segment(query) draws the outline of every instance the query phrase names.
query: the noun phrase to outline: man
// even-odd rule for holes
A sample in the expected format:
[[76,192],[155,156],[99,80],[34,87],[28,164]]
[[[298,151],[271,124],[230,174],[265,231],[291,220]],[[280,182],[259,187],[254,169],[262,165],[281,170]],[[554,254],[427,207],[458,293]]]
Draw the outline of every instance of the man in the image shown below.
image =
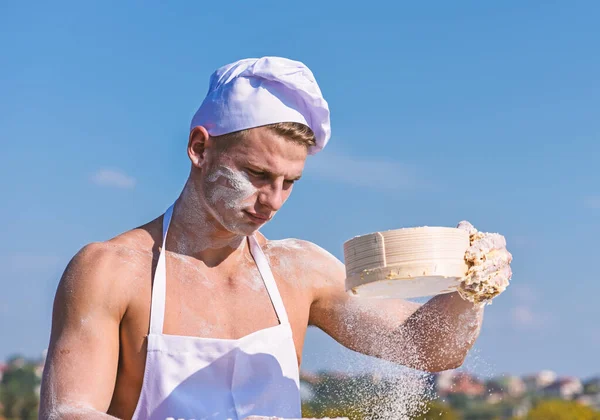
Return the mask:
[[257,231],[279,211],[301,176],[307,155],[319,152],[330,137],[329,109],[310,70],[300,62],[274,57],[241,60],[217,70],[211,77],[209,92],[192,121],[187,150],[192,170],[179,198],[163,216],[105,242],[88,244],[70,262],[57,289],[47,363],[43,379],[40,418],[84,419],[242,419],[252,416],[301,417],[298,372],[307,325],[317,326],[350,349],[423,370],[438,371],[459,367],[479,333],[483,309],[454,293],[439,296],[422,305],[399,300],[375,301],[352,298],[345,292],[345,268],[335,257],[309,242],[295,240],[269,241]]

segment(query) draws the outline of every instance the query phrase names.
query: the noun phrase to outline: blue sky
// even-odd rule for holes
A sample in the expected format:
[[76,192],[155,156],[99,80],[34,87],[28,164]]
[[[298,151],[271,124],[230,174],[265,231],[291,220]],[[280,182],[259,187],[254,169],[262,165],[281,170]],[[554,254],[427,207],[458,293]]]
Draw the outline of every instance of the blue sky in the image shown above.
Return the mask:
[[[598,54],[600,5],[595,1],[411,2],[238,2],[225,7],[219,2],[115,2],[5,3],[0,8],[0,156],[0,232],[0,359],[16,352],[35,357],[47,346],[53,295],[62,270],[75,252],[87,242],[104,240],[158,216],[177,196],[190,168],[185,151],[189,121],[205,95],[210,74],[217,67],[240,58],[279,55],[305,62],[313,71],[331,108],[333,137],[324,152],[308,161],[305,175],[280,213],[263,231],[270,238],[296,237],[313,241],[342,258],[342,243],[351,237],[377,230],[426,225],[452,226],[467,218],[480,230],[504,233],[514,256],[512,286],[487,309],[483,330],[467,368],[483,374],[526,373],[548,368],[566,375],[588,376],[600,373],[600,324],[598,262],[600,227],[600,58]],[[305,369],[343,369],[365,363],[344,351],[317,330],[306,338]]]

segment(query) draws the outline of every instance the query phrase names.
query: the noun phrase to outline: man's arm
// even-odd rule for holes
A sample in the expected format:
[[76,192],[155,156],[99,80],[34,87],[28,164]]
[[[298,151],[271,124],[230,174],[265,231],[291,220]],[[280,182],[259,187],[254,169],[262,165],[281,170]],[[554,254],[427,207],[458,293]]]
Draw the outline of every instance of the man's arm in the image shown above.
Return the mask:
[[420,370],[435,372],[459,367],[478,336],[483,316],[483,307],[465,301],[456,293],[441,295],[433,298],[423,305],[399,299],[372,299],[349,296],[345,290],[345,269],[343,264],[333,256],[322,252],[316,252],[314,256],[315,264],[327,265],[332,268],[318,282],[313,300],[310,316],[310,324],[319,327],[341,344],[355,351],[387,360]]
[[119,324],[126,307],[126,300],[120,292],[114,265],[115,259],[114,252],[104,244],[90,244],[82,249],[69,264],[59,284],[54,303],[51,338],[42,383],[39,419],[109,419],[114,417],[105,414],[109,406],[113,393],[118,364],[119,350]]

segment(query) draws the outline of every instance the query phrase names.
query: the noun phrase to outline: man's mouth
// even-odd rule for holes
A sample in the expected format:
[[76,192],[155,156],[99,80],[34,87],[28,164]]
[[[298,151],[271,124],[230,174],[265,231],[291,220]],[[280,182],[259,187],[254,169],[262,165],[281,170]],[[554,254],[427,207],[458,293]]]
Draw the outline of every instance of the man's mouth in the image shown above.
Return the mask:
[[265,223],[270,220],[270,216],[255,213],[247,212],[249,211],[244,211],[247,216],[254,222],[260,224]]

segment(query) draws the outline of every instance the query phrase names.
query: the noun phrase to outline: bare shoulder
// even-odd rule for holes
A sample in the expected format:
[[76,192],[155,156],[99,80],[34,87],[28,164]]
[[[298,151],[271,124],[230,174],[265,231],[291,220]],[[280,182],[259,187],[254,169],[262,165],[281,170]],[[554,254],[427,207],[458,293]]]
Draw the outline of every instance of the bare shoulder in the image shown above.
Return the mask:
[[56,298],[74,304],[86,302],[91,303],[103,303],[110,306],[111,312],[115,311],[122,315],[126,309],[128,297],[134,292],[137,279],[147,278],[150,274],[153,266],[154,255],[153,251],[155,240],[153,233],[153,228],[151,224],[128,231],[107,241],[90,243],[83,247],[72,259],[67,266],[59,284]]
[[304,285],[321,288],[337,284],[345,279],[345,269],[343,263],[328,251],[321,247],[309,241],[291,238],[279,240],[265,240],[263,248],[272,265],[276,270],[280,270],[285,275],[291,275],[301,280]]
[[303,257],[308,257],[312,260],[332,263],[336,265],[343,265],[338,259],[325,249],[309,241],[292,238],[286,238],[288,239],[274,240],[265,240],[263,248],[266,254],[273,255],[300,255]]

